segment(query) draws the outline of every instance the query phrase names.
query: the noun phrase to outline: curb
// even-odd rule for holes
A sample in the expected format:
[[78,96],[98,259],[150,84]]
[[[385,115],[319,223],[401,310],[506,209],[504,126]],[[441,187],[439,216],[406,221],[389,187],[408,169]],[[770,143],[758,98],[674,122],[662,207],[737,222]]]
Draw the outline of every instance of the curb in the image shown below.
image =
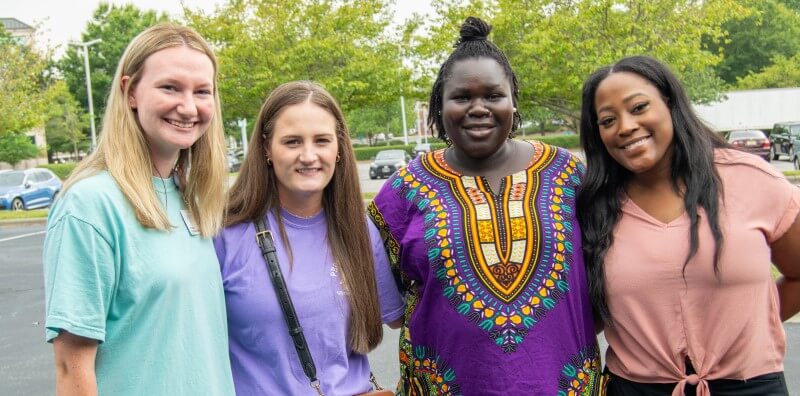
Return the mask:
[[14,219],[0,220],[0,227],[8,226],[31,225],[42,225],[46,224],[47,218],[43,216],[43,218],[19,219]]

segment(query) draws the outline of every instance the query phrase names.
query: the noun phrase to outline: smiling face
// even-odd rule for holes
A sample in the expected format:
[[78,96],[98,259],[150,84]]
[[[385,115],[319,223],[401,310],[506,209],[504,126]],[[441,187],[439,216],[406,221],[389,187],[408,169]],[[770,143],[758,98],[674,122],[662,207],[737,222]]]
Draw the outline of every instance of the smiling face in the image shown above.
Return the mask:
[[452,65],[451,74],[443,86],[442,122],[446,133],[454,148],[475,159],[487,158],[499,150],[507,140],[512,127],[514,108],[510,82],[501,65],[493,59],[484,57],[459,60]]
[[632,172],[637,177],[651,175],[668,176],[670,170],[674,133],[670,110],[656,87],[647,80],[636,74],[627,72],[619,72],[611,74],[599,84],[595,96],[595,106],[600,137],[610,156],[622,166]]
[[[155,52],[145,60],[140,79],[130,91],[129,102],[145,135],[152,158],[157,167],[163,163],[174,163],[180,150],[190,148],[207,130],[215,112],[214,89],[214,69],[211,59],[202,52],[184,46],[168,48]],[[130,76],[124,76],[122,81],[127,84],[130,80]]]
[[279,112],[266,150],[277,180],[278,193],[281,204],[296,213],[315,213],[321,207],[323,191],[333,177],[338,153],[338,141],[336,135],[337,122],[334,116],[323,108],[310,102],[288,106]]

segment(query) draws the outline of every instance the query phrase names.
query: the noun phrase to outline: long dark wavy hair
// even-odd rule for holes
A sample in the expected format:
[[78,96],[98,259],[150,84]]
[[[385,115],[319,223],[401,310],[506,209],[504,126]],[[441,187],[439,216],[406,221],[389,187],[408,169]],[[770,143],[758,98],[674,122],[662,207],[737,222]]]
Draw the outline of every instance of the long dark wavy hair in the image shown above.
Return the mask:
[[634,56],[622,59],[612,66],[600,68],[585,81],[583,88],[580,127],[580,142],[586,156],[587,172],[577,199],[578,216],[582,231],[583,247],[593,307],[597,316],[610,324],[612,320],[606,300],[604,258],[613,241],[613,231],[621,215],[621,195],[633,174],[612,158],[601,141],[595,104],[595,94],[601,82],[613,73],[626,72],[640,76],[657,88],[670,111],[674,132],[670,177],[674,189],[682,195],[684,206],[691,222],[689,237],[690,247],[683,269],[698,250],[698,207],[704,208],[715,243],[714,258],[714,269],[718,274],[718,262],[724,238],[719,225],[719,209],[722,186],[718,173],[714,165],[714,149],[728,146],[721,137],[704,124],[693,111],[691,104],[681,84],[669,68],[653,58],[642,56]]
[[[517,78],[505,54],[494,44],[488,40],[488,36],[491,31],[492,27],[481,19],[469,16],[460,28],[460,36],[454,46],[454,50],[442,65],[432,88],[429,103],[428,127],[437,131],[437,136],[445,142],[449,142],[443,123],[441,112],[443,105],[443,94],[444,84],[450,76],[453,65],[458,61],[465,59],[489,58],[495,60],[503,69],[509,81],[512,94],[513,106],[517,107],[519,87]],[[513,137],[515,132],[521,124],[521,116],[517,110],[513,115],[512,126],[509,138]]]

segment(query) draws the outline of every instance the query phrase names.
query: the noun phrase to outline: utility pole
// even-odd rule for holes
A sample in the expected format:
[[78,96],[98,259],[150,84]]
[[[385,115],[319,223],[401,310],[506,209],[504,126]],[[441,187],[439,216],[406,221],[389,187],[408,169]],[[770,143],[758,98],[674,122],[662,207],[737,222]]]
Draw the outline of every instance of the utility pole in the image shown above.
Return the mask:
[[247,145],[247,120],[244,118],[238,120],[238,125],[240,126],[241,130],[242,149],[243,153],[247,153],[248,146]]
[[404,140],[404,144],[408,146],[408,138],[407,127],[405,110],[404,101],[404,97],[402,96],[400,97],[401,109],[402,117],[402,121]]
[[85,72],[88,103],[90,116],[91,138],[91,151],[93,152],[96,148],[96,133],[93,106],[93,102],[91,85],[90,70],[88,47],[101,42],[101,39],[95,39],[90,41],[81,43],[70,42],[69,44],[81,48],[83,53]]

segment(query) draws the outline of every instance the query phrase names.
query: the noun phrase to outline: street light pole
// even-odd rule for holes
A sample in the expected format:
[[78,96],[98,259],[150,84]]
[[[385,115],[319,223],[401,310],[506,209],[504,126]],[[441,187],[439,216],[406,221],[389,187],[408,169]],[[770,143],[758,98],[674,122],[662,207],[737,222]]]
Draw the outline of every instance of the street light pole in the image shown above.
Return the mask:
[[90,72],[88,48],[90,46],[101,42],[101,39],[95,39],[90,41],[81,43],[70,42],[69,44],[74,46],[81,47],[83,54],[85,70],[85,76],[89,109],[90,116],[91,138],[91,151],[93,152],[96,147],[96,133],[93,108],[93,100],[92,96]]
[[246,154],[248,149],[247,132],[247,119],[243,118],[238,120],[238,124],[241,129],[242,151],[242,152]]
[[401,111],[402,117],[402,123],[404,138],[404,144],[408,146],[408,136],[405,110],[404,97],[400,96]]

